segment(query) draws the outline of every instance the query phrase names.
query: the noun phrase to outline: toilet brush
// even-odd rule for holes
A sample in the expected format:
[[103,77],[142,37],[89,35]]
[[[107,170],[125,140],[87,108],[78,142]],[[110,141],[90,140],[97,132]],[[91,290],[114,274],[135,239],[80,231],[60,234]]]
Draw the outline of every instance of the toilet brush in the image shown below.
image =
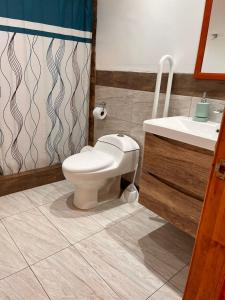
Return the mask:
[[128,202],[128,203],[132,202],[137,201],[139,197],[139,193],[135,185],[135,181],[137,173],[138,166],[137,164],[134,175],[132,182],[123,192],[120,199],[124,202]]

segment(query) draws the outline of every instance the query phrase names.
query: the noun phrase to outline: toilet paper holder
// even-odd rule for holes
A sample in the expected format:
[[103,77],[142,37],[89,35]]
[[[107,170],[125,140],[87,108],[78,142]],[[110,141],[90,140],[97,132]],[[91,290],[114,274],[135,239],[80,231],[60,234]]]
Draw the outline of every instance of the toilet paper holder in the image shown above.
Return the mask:
[[93,115],[95,119],[99,120],[103,120],[105,119],[107,115],[106,104],[105,102],[100,102],[102,103],[97,103],[93,111]]

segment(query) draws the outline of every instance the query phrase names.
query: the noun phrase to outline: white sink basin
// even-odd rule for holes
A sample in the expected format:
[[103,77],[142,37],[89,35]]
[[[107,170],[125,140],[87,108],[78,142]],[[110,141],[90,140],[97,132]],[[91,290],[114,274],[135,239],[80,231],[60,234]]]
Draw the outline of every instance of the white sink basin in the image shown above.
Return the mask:
[[217,130],[221,127],[219,123],[209,122],[197,122],[192,120],[192,118],[181,116],[172,117],[155,119],[153,119],[144,121],[144,125],[143,127],[145,132],[147,132],[168,138],[206,149],[214,151],[216,142],[218,138],[218,134]]

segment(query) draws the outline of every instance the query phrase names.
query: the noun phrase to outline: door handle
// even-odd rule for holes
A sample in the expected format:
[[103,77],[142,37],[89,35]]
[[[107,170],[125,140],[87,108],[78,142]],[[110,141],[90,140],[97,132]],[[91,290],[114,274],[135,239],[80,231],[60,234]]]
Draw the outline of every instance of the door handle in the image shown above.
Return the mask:
[[223,159],[221,159],[216,165],[215,172],[216,170],[216,177],[222,180],[225,180],[225,160]]

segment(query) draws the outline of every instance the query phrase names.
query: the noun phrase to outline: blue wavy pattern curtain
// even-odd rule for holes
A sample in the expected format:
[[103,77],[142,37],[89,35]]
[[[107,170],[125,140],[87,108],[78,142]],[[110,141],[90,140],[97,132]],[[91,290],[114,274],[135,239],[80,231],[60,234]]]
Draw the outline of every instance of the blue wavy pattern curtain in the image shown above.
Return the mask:
[[92,28],[92,0],[4,0],[0,0],[0,84],[1,88],[0,103],[0,175],[14,174],[24,171],[52,165],[61,162],[70,155],[78,152],[87,143],[90,71]]

